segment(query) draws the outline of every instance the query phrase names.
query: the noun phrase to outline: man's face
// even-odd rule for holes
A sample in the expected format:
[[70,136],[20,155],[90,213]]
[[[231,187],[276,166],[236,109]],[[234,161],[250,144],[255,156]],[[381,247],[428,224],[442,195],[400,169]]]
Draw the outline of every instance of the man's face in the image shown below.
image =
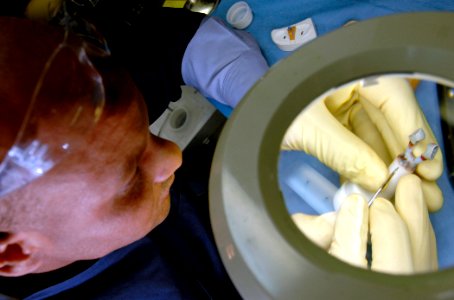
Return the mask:
[[43,251],[46,259],[39,272],[57,268],[76,260],[97,258],[141,238],[165,219],[169,210],[169,189],[173,181],[175,171],[181,164],[181,152],[175,144],[153,136],[149,132],[145,104],[141,97],[126,78],[117,78],[108,83],[110,101],[94,131],[89,134],[86,145],[76,150],[47,173],[24,188],[20,193],[28,197],[35,197],[31,203],[38,203],[33,207],[35,216],[40,216],[40,220],[34,220],[29,230],[43,232],[49,236],[49,247]]

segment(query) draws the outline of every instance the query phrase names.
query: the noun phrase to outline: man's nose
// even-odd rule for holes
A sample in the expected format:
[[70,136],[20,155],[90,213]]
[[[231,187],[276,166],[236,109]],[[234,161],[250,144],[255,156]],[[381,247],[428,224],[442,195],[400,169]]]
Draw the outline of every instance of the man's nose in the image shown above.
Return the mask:
[[155,182],[162,182],[166,180],[181,166],[182,160],[182,153],[179,147],[174,143],[168,140],[163,139],[154,135],[150,134],[150,136],[145,153],[144,154],[141,162],[147,170],[151,173]]

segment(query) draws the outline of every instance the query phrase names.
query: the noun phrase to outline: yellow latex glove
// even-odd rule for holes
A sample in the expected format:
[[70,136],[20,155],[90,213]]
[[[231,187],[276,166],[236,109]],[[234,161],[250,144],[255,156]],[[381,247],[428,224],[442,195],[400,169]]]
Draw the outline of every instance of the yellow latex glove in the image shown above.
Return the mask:
[[[316,157],[323,163],[339,173],[342,177],[360,185],[371,192],[375,192],[388,176],[388,166],[396,156],[402,153],[408,144],[410,135],[418,128],[422,128],[426,134],[426,138],[415,147],[413,153],[417,156],[423,153],[428,143],[437,143],[432,131],[418,105],[412,87],[406,79],[395,77],[382,77],[376,80],[376,84],[363,86],[359,81],[336,90],[334,93],[315,100],[311,105],[301,112],[291,125],[285,135],[281,146],[282,150],[301,150]],[[439,178],[443,169],[442,156],[439,150],[434,159],[423,162],[417,166],[416,172],[423,180],[422,184],[429,211],[436,211],[442,206],[443,200],[442,194],[435,180]]]
[[25,15],[29,19],[46,21],[50,20],[55,14],[59,8],[63,0],[31,0],[26,8]]
[[291,216],[300,230],[310,239],[333,255],[342,260],[359,267],[367,268],[366,252],[367,242],[367,230],[370,230],[372,249],[372,256],[371,269],[375,271],[397,274],[408,274],[433,271],[438,269],[436,242],[434,232],[428,216],[428,211],[421,185],[421,179],[412,173],[401,178],[397,186],[395,206],[389,201],[383,198],[377,198],[369,209],[365,200],[359,195],[352,194],[343,202],[338,212],[315,216],[298,213]]
[[368,229],[368,208],[366,202],[361,195],[352,194],[347,197],[338,211],[327,213],[317,216],[300,213],[293,214],[292,218],[300,230],[310,239],[319,246],[338,258],[355,266],[366,268],[367,266],[366,253]]

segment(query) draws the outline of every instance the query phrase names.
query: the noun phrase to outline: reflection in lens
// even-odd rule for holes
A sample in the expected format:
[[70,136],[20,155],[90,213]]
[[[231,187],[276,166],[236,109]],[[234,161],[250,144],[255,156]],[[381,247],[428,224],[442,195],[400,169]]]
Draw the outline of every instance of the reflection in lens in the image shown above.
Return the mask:
[[74,150],[82,146],[88,132],[93,129],[100,117],[104,104],[104,92],[101,75],[94,69],[81,44],[73,45],[66,38],[52,54],[47,61],[37,82],[30,103],[12,147],[6,153],[0,164],[0,197],[19,188],[44,174],[59,162],[69,151]]
[[[443,133],[443,141],[445,149],[445,152],[450,154],[454,153],[454,88],[438,85],[438,96],[440,101],[440,105],[441,125]],[[454,155],[445,155],[446,165],[451,185],[454,183]]]
[[398,274],[413,274],[437,271],[454,265],[454,256],[450,250],[454,241],[449,238],[454,225],[450,217],[451,205],[449,201],[453,196],[449,170],[452,166],[452,134],[451,129],[452,89],[430,80],[393,75],[367,78],[352,82],[321,96],[308,106],[293,122],[287,131],[282,142],[279,166],[279,183],[289,212],[298,228],[313,242],[341,260],[350,264],[379,272]]

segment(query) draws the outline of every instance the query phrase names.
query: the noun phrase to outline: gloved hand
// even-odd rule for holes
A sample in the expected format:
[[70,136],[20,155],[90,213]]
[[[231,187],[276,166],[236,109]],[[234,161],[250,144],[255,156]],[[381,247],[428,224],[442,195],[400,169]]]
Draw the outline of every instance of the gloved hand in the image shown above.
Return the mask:
[[395,201],[395,206],[389,201],[383,198],[377,198],[369,208],[366,201],[361,195],[351,194],[342,204],[339,211],[317,216],[295,213],[292,217],[299,229],[310,239],[333,255],[342,260],[359,267],[368,268],[366,256],[368,237],[368,228],[370,228],[372,251],[371,269],[380,272],[399,274],[407,274],[434,271],[438,269],[436,244],[434,232],[428,216],[428,211],[421,186],[421,179],[412,173],[401,178],[397,186]]
[[48,21],[56,13],[60,6],[63,0],[30,0],[28,4],[24,13],[27,18],[35,20],[39,20]]
[[[423,129],[426,134],[426,138],[414,148],[414,154],[418,156],[423,153],[428,143],[437,143],[435,138],[415,98],[414,92],[409,83],[406,79],[394,77],[383,77],[376,79],[376,83],[369,85],[358,82],[348,85],[325,97],[317,99],[298,115],[286,133],[281,146],[282,150],[302,150],[316,157],[323,163],[339,173],[342,177],[360,185],[371,192],[375,192],[388,176],[388,166],[396,156],[402,153],[408,144],[409,140],[409,135],[419,128]],[[439,150],[434,159],[425,161],[417,166],[416,173],[422,180],[422,186],[430,212],[435,211],[442,207],[443,199],[442,194],[435,181],[441,174],[443,169],[442,156]]]

